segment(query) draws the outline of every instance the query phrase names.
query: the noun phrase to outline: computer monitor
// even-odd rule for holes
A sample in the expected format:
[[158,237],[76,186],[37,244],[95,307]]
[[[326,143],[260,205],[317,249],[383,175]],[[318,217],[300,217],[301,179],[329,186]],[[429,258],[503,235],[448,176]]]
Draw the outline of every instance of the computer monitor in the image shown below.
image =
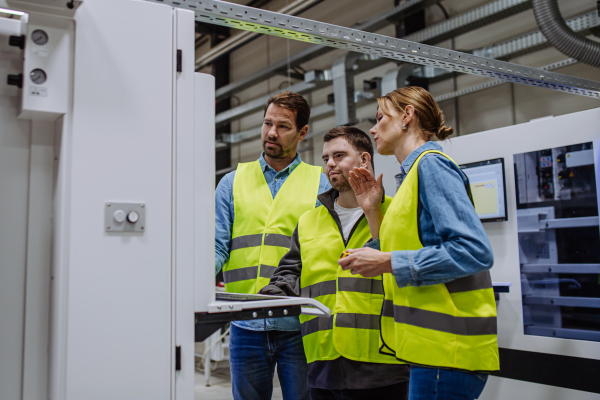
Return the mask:
[[504,158],[498,158],[489,160],[460,165],[461,169],[469,179],[470,186],[476,211],[481,221],[486,222],[507,221],[506,192]]

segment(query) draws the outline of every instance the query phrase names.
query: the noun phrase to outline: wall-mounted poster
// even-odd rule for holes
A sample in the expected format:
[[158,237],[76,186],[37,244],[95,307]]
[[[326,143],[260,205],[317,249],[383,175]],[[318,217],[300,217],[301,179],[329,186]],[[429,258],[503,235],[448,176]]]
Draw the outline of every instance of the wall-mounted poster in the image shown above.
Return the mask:
[[588,142],[514,155],[519,251],[524,327],[524,334],[596,341],[600,341],[600,234],[594,150],[592,142]]

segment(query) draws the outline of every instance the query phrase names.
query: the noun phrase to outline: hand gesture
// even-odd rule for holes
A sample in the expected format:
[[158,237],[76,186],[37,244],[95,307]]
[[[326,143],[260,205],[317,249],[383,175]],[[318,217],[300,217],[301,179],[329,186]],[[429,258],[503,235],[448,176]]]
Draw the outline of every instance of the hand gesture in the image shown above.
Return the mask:
[[382,196],[383,196],[382,173],[376,180],[371,172],[365,168],[359,168],[355,167],[354,170],[349,172],[349,182],[355,193],[358,202],[360,206],[366,214],[380,209]]
[[350,255],[338,260],[338,264],[342,267],[343,270],[349,270],[353,275],[358,274],[364,277],[373,277],[378,276],[384,273],[392,273],[391,253],[368,248],[361,248],[357,249],[349,249],[348,252]]

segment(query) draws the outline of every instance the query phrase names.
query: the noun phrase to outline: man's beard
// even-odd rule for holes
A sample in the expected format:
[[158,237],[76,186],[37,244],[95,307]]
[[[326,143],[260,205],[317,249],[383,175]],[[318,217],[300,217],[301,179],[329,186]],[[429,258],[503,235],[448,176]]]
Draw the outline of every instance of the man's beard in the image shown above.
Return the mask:
[[347,179],[342,175],[341,174],[337,176],[337,180],[338,181],[334,182],[330,180],[330,183],[333,188],[340,193],[348,191],[353,190]]
[[[282,145],[272,140],[268,140],[263,142],[263,150],[266,155],[270,157],[275,159],[286,158],[287,156],[286,152],[284,150]],[[276,143],[277,145],[270,149],[267,149],[267,141],[270,141]]]

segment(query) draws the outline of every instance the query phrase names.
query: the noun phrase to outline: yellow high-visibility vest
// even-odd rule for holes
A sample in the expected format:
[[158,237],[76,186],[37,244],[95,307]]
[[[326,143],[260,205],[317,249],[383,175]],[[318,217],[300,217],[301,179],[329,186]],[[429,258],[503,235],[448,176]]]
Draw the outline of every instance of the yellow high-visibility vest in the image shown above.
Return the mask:
[[[399,359],[416,365],[472,371],[499,371],[499,358],[497,340],[496,305],[489,270],[446,283],[428,286],[399,288],[392,274],[384,274],[383,282],[385,295],[381,321],[381,351],[393,355]],[[428,153],[438,153],[453,161],[446,155],[438,151],[424,151],[412,166],[384,217],[380,230],[380,249],[385,252],[407,250],[417,250],[423,247],[419,235],[418,205],[419,201],[418,163]]]
[[307,211],[315,208],[321,176],[322,168],[301,163],[294,169],[274,198],[267,184],[259,161],[238,164],[233,184],[233,196],[235,217],[233,225],[229,259],[223,269],[226,292],[255,294],[268,283],[281,258],[289,251],[293,232],[301,215]]
[[[382,277],[366,278],[341,269],[338,263],[341,253],[348,248],[360,248],[368,241],[371,235],[366,218],[362,217],[345,245],[342,234],[335,220],[324,205],[303,214],[298,224],[298,234],[302,263],[302,270],[300,280],[301,296],[315,298],[332,310],[332,317],[300,316],[304,347],[308,363],[320,360],[334,360],[341,356],[352,360],[375,363],[402,364],[394,358],[379,353],[379,343],[380,313],[383,302],[383,288]],[[392,199],[387,196],[382,206],[384,213]]]

